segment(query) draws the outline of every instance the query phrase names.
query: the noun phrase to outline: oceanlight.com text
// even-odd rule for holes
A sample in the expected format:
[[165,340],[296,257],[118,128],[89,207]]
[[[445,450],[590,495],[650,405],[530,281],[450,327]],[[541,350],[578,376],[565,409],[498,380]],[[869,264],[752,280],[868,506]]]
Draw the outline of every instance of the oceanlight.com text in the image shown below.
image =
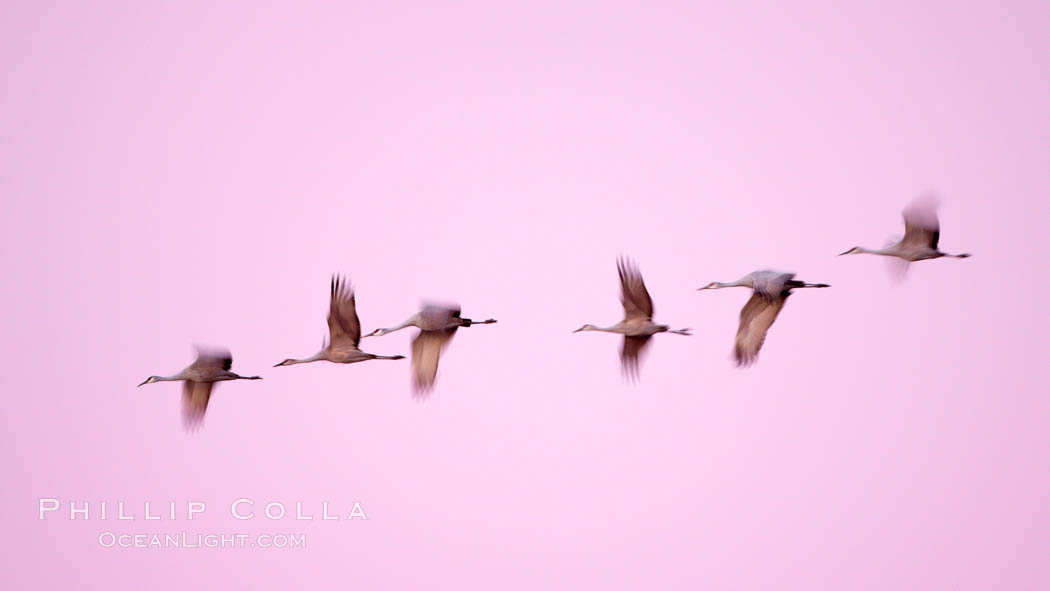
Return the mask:
[[98,535],[98,544],[104,548],[171,549],[190,549],[211,548],[224,549],[257,548],[269,549],[306,548],[306,534],[249,534],[237,533],[211,534],[180,532],[159,534],[139,533],[133,534],[104,531]]

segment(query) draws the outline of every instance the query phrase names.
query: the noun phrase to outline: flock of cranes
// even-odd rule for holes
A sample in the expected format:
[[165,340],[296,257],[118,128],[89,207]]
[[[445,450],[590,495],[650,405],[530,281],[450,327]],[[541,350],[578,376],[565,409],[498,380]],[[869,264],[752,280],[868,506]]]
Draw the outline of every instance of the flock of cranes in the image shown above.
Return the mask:
[[[458,329],[478,324],[497,323],[494,319],[476,321],[462,317],[459,306],[430,304],[398,325],[362,335],[353,290],[342,277],[332,277],[328,320],[329,335],[318,354],[302,359],[288,358],[273,367],[278,367],[319,361],[346,364],[372,360],[401,360],[403,355],[384,356],[365,352],[359,348],[361,338],[382,336],[409,327],[419,330],[411,342],[413,389],[417,395],[426,395],[435,383],[440,355]],[[803,282],[795,279],[795,274],[761,269],[730,283],[712,282],[698,290],[745,287],[753,293],[741,311],[733,352],[736,365],[744,367],[754,364],[770,329],[794,289],[827,288],[828,284]],[[664,332],[691,337],[691,329],[675,329],[653,322],[654,305],[639,271],[630,261],[620,258],[618,264],[624,319],[608,328],[587,324],[573,332],[598,331],[624,335],[620,354],[622,370],[629,379],[637,379],[641,354],[653,335]],[[151,376],[139,385],[168,381],[183,381],[183,422],[188,431],[200,428],[215,382],[240,379],[259,380],[260,376],[241,376],[231,371],[233,357],[227,350],[207,350],[198,348],[198,357],[194,363],[173,376]],[[905,233],[900,240],[881,249],[855,247],[840,254],[871,254],[891,257],[900,263],[899,270],[902,275],[911,262],[944,257],[965,258],[970,254],[948,254],[939,250],[939,222],[936,214],[937,202],[931,197],[922,197],[903,210]]]

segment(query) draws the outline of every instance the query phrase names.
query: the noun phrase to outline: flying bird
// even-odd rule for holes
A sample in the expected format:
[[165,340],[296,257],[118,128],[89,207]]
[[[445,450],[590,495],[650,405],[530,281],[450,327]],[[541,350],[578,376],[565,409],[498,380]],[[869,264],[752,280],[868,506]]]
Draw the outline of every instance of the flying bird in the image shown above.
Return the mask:
[[902,277],[910,263],[922,260],[945,257],[960,258],[971,257],[969,253],[957,254],[944,253],[938,249],[940,231],[937,211],[939,200],[930,194],[917,199],[904,209],[902,214],[905,225],[905,236],[881,249],[870,249],[858,246],[844,252],[840,256],[850,254],[871,254],[894,257],[903,261],[895,270],[898,277]]
[[608,327],[602,327],[586,324],[572,332],[591,331],[598,331],[622,334],[624,338],[620,354],[622,368],[624,375],[631,379],[637,379],[641,354],[654,334],[665,332],[690,336],[690,328],[671,330],[668,325],[657,324],[652,321],[654,307],[639,270],[629,261],[619,257],[617,264],[621,287],[621,300],[625,315],[623,320],[616,324]]
[[461,317],[461,310],[459,306],[451,305],[425,304],[421,311],[413,315],[399,325],[388,328],[379,328],[365,337],[382,336],[409,327],[416,327],[421,331],[412,339],[413,388],[417,397],[422,397],[429,393],[434,384],[441,352],[460,327],[469,327],[476,324],[488,324],[497,323],[495,319],[477,321]]
[[767,332],[776,319],[793,289],[800,288],[825,288],[831,286],[822,283],[812,284],[802,282],[794,279],[794,273],[787,273],[766,270],[753,272],[734,282],[728,283],[713,282],[698,289],[703,290],[733,287],[747,287],[752,289],[753,294],[741,311],[739,325],[734,348],[734,358],[737,366],[748,366],[754,363],[765,340]]
[[198,347],[196,361],[177,374],[166,377],[153,375],[138,385],[140,386],[165,381],[183,381],[182,414],[184,428],[188,431],[196,431],[201,427],[211,394],[215,382],[243,379],[252,380],[263,379],[258,376],[241,376],[231,371],[232,363],[232,356],[228,350],[205,350]]
[[275,367],[320,361],[347,364],[376,359],[387,359],[391,360],[404,359],[404,355],[384,356],[367,353],[358,349],[360,338],[360,325],[356,310],[355,295],[352,288],[342,278],[333,276],[331,283],[330,308],[327,320],[329,328],[329,337],[327,342],[323,342],[323,349],[313,356],[303,359],[287,359],[275,365]]

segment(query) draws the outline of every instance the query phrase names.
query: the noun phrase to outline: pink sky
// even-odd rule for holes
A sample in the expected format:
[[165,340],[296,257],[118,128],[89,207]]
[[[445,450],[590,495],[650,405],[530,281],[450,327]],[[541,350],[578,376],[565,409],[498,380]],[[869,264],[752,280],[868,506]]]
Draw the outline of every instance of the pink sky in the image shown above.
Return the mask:
[[[418,588],[1001,589],[1050,588],[1050,458],[1045,255],[1050,186],[1050,12],[1038,2],[810,4],[734,3],[733,8],[680,3],[341,3],[331,6],[266,3],[6,3],[0,10],[0,189],[3,195],[5,412],[0,415],[4,582],[12,588]],[[338,271],[352,277],[364,330],[402,322],[424,298],[460,301],[466,316],[500,322],[460,331],[443,357],[436,390],[423,405],[411,400],[408,361],[271,368],[274,362],[315,353],[324,335],[329,276]],[[776,323],[755,368],[738,371],[728,359],[744,290],[697,293],[694,288],[761,268],[783,269],[834,287],[797,293]],[[637,260],[656,305],[656,321],[694,328],[695,337],[657,335],[637,386],[620,379],[617,336],[570,333],[583,323],[612,324],[621,318],[614,258],[622,252]],[[834,256],[853,245],[876,247],[901,229],[900,208],[926,189],[943,196],[941,247],[974,258],[917,263],[905,285],[894,287],[876,258]],[[218,385],[200,435],[186,436],[179,422],[179,385],[134,386],[151,374],[173,374],[192,361],[193,342],[229,346],[236,370],[265,380]],[[99,531],[305,532],[307,549],[144,550],[99,547]],[[201,521],[115,522],[36,519],[40,497],[96,501],[208,502]],[[348,509],[359,501],[370,519],[363,522],[234,521],[226,509],[238,497]],[[363,342],[372,353],[408,354],[410,331]]]

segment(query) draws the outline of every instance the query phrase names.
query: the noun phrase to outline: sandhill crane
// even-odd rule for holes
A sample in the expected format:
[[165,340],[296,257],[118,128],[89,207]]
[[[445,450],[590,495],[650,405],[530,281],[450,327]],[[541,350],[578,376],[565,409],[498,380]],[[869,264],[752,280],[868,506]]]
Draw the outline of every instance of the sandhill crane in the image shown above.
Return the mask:
[[734,348],[734,356],[737,366],[748,366],[755,362],[766,337],[767,332],[779,314],[792,290],[796,288],[825,288],[831,286],[822,283],[810,284],[795,280],[793,273],[787,273],[765,270],[753,272],[734,282],[728,283],[713,282],[698,289],[702,290],[732,287],[747,287],[753,289],[753,294],[740,312],[740,320]]
[[275,367],[320,361],[347,364],[376,359],[396,360],[404,359],[404,355],[384,356],[363,352],[358,347],[360,339],[360,325],[356,310],[355,295],[352,289],[342,278],[333,276],[331,283],[330,309],[327,321],[329,328],[329,340],[318,353],[311,357],[303,359],[287,359],[275,365]]
[[182,414],[184,428],[188,431],[195,431],[201,426],[209,401],[214,382],[243,379],[252,380],[263,379],[258,376],[241,376],[231,371],[232,363],[232,356],[228,350],[207,350],[197,347],[197,358],[194,363],[173,376],[150,376],[138,386],[165,381],[183,381]]
[[621,301],[626,317],[620,322],[607,328],[586,324],[572,332],[591,331],[598,331],[623,334],[624,338],[620,354],[623,373],[629,378],[634,379],[638,377],[640,357],[651,336],[658,333],[665,332],[690,336],[690,328],[671,330],[668,325],[656,324],[652,321],[654,307],[639,270],[629,261],[619,257],[617,265],[621,286]]
[[939,234],[939,223],[936,211],[939,204],[938,199],[930,194],[917,199],[902,211],[905,227],[905,235],[898,241],[882,249],[869,249],[858,246],[839,254],[841,255],[865,253],[893,257],[903,260],[905,264],[900,270],[901,274],[905,271],[908,263],[924,260],[944,257],[961,258],[971,257],[969,253],[957,254],[948,254],[938,250]]
[[474,321],[468,318],[462,318],[460,306],[453,305],[425,304],[422,310],[395,327],[379,328],[365,337],[382,336],[409,327],[415,327],[421,330],[412,340],[413,387],[416,397],[422,397],[429,393],[434,384],[441,352],[460,327],[469,327],[476,324],[489,324],[496,323],[495,318],[482,321]]

